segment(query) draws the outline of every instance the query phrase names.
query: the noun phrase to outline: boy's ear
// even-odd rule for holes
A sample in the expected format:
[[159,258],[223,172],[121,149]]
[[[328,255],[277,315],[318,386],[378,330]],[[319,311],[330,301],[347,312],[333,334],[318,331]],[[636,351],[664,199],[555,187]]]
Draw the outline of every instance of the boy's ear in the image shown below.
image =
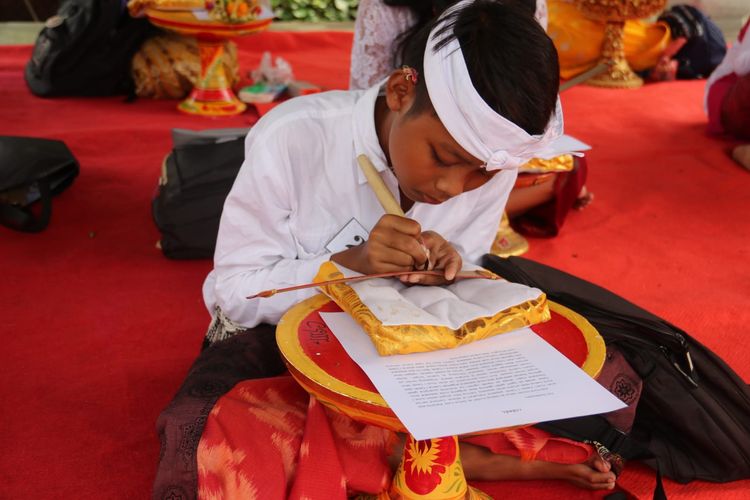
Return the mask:
[[389,109],[395,112],[408,110],[413,102],[415,97],[415,85],[411,79],[407,79],[403,69],[398,69],[393,71],[386,82],[385,91],[386,102]]

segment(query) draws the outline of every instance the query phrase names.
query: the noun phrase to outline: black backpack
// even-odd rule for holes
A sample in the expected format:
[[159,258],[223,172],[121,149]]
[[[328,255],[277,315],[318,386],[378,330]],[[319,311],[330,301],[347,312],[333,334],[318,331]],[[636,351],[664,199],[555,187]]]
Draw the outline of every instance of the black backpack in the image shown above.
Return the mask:
[[47,20],[36,41],[32,56],[25,69],[25,80],[32,93],[38,96],[100,96],[132,93],[133,85],[130,75],[130,65],[132,57],[145,39],[157,30],[145,19],[133,19],[128,13],[122,0],[64,0],[56,14]]
[[[511,281],[537,287],[545,292],[550,299],[580,313],[595,326],[608,345],[615,345],[642,379],[643,386],[632,430],[627,435],[615,429],[600,416],[583,417],[546,423],[540,427],[556,434],[583,441],[596,441],[625,458],[638,458],[680,484],[696,480],[723,482],[750,478],[750,388],[724,361],[681,329],[614,294],[593,284],[548,266],[518,257],[503,259],[488,254],[482,263],[485,267]],[[658,491],[656,497],[662,497],[663,491]]]
[[173,140],[173,149],[164,160],[158,188],[152,203],[153,218],[161,234],[159,245],[166,257],[177,259],[213,258],[223,205],[244,160],[244,139],[249,129],[215,129],[198,132],[175,128],[172,132]]
[[52,197],[70,186],[79,173],[79,163],[62,141],[27,137],[0,136],[0,224],[18,231],[36,233],[46,228],[50,220],[52,208]]

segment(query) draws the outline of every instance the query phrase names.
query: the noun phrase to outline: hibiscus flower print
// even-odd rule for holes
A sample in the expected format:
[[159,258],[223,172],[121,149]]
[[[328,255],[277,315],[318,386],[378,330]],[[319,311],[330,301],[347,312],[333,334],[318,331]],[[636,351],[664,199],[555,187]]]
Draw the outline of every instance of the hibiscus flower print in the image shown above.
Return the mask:
[[407,442],[404,451],[404,476],[407,487],[415,493],[422,495],[432,492],[441,483],[443,475],[456,459],[457,453],[457,445],[454,437],[441,438],[418,441],[410,437]]

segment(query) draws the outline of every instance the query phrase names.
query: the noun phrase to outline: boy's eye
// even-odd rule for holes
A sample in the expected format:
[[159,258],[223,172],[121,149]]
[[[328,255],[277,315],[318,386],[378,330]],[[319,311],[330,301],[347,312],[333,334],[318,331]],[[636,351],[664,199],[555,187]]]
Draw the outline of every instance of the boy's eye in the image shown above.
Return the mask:
[[446,167],[449,166],[449,163],[443,160],[438,156],[437,152],[433,146],[430,146],[431,155],[433,160],[434,161],[440,166]]

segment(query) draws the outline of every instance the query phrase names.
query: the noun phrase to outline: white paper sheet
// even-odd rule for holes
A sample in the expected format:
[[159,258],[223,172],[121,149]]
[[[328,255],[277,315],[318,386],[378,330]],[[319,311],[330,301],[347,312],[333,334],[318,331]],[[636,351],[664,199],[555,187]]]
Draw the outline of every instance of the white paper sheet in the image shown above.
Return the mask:
[[[407,324],[445,326],[456,330],[467,322],[483,317],[490,317],[506,309],[537,298],[542,294],[541,290],[523,285],[502,280],[472,279],[459,280],[447,286],[408,286],[394,278],[379,278],[349,284],[356,292],[361,300],[384,325],[389,326]],[[359,274],[339,266],[344,276],[353,276]],[[464,266],[463,270],[479,269],[479,266]]]
[[347,313],[320,313],[323,319],[353,360],[362,368],[399,419],[417,440],[469,433],[512,426],[613,411],[627,406],[528,328],[496,336],[453,349],[405,355],[379,356],[369,337]]
[[575,156],[583,156],[583,152],[591,149],[591,146],[569,135],[562,135],[549,144],[540,152],[536,156],[542,159],[550,159],[565,154],[571,154]]

